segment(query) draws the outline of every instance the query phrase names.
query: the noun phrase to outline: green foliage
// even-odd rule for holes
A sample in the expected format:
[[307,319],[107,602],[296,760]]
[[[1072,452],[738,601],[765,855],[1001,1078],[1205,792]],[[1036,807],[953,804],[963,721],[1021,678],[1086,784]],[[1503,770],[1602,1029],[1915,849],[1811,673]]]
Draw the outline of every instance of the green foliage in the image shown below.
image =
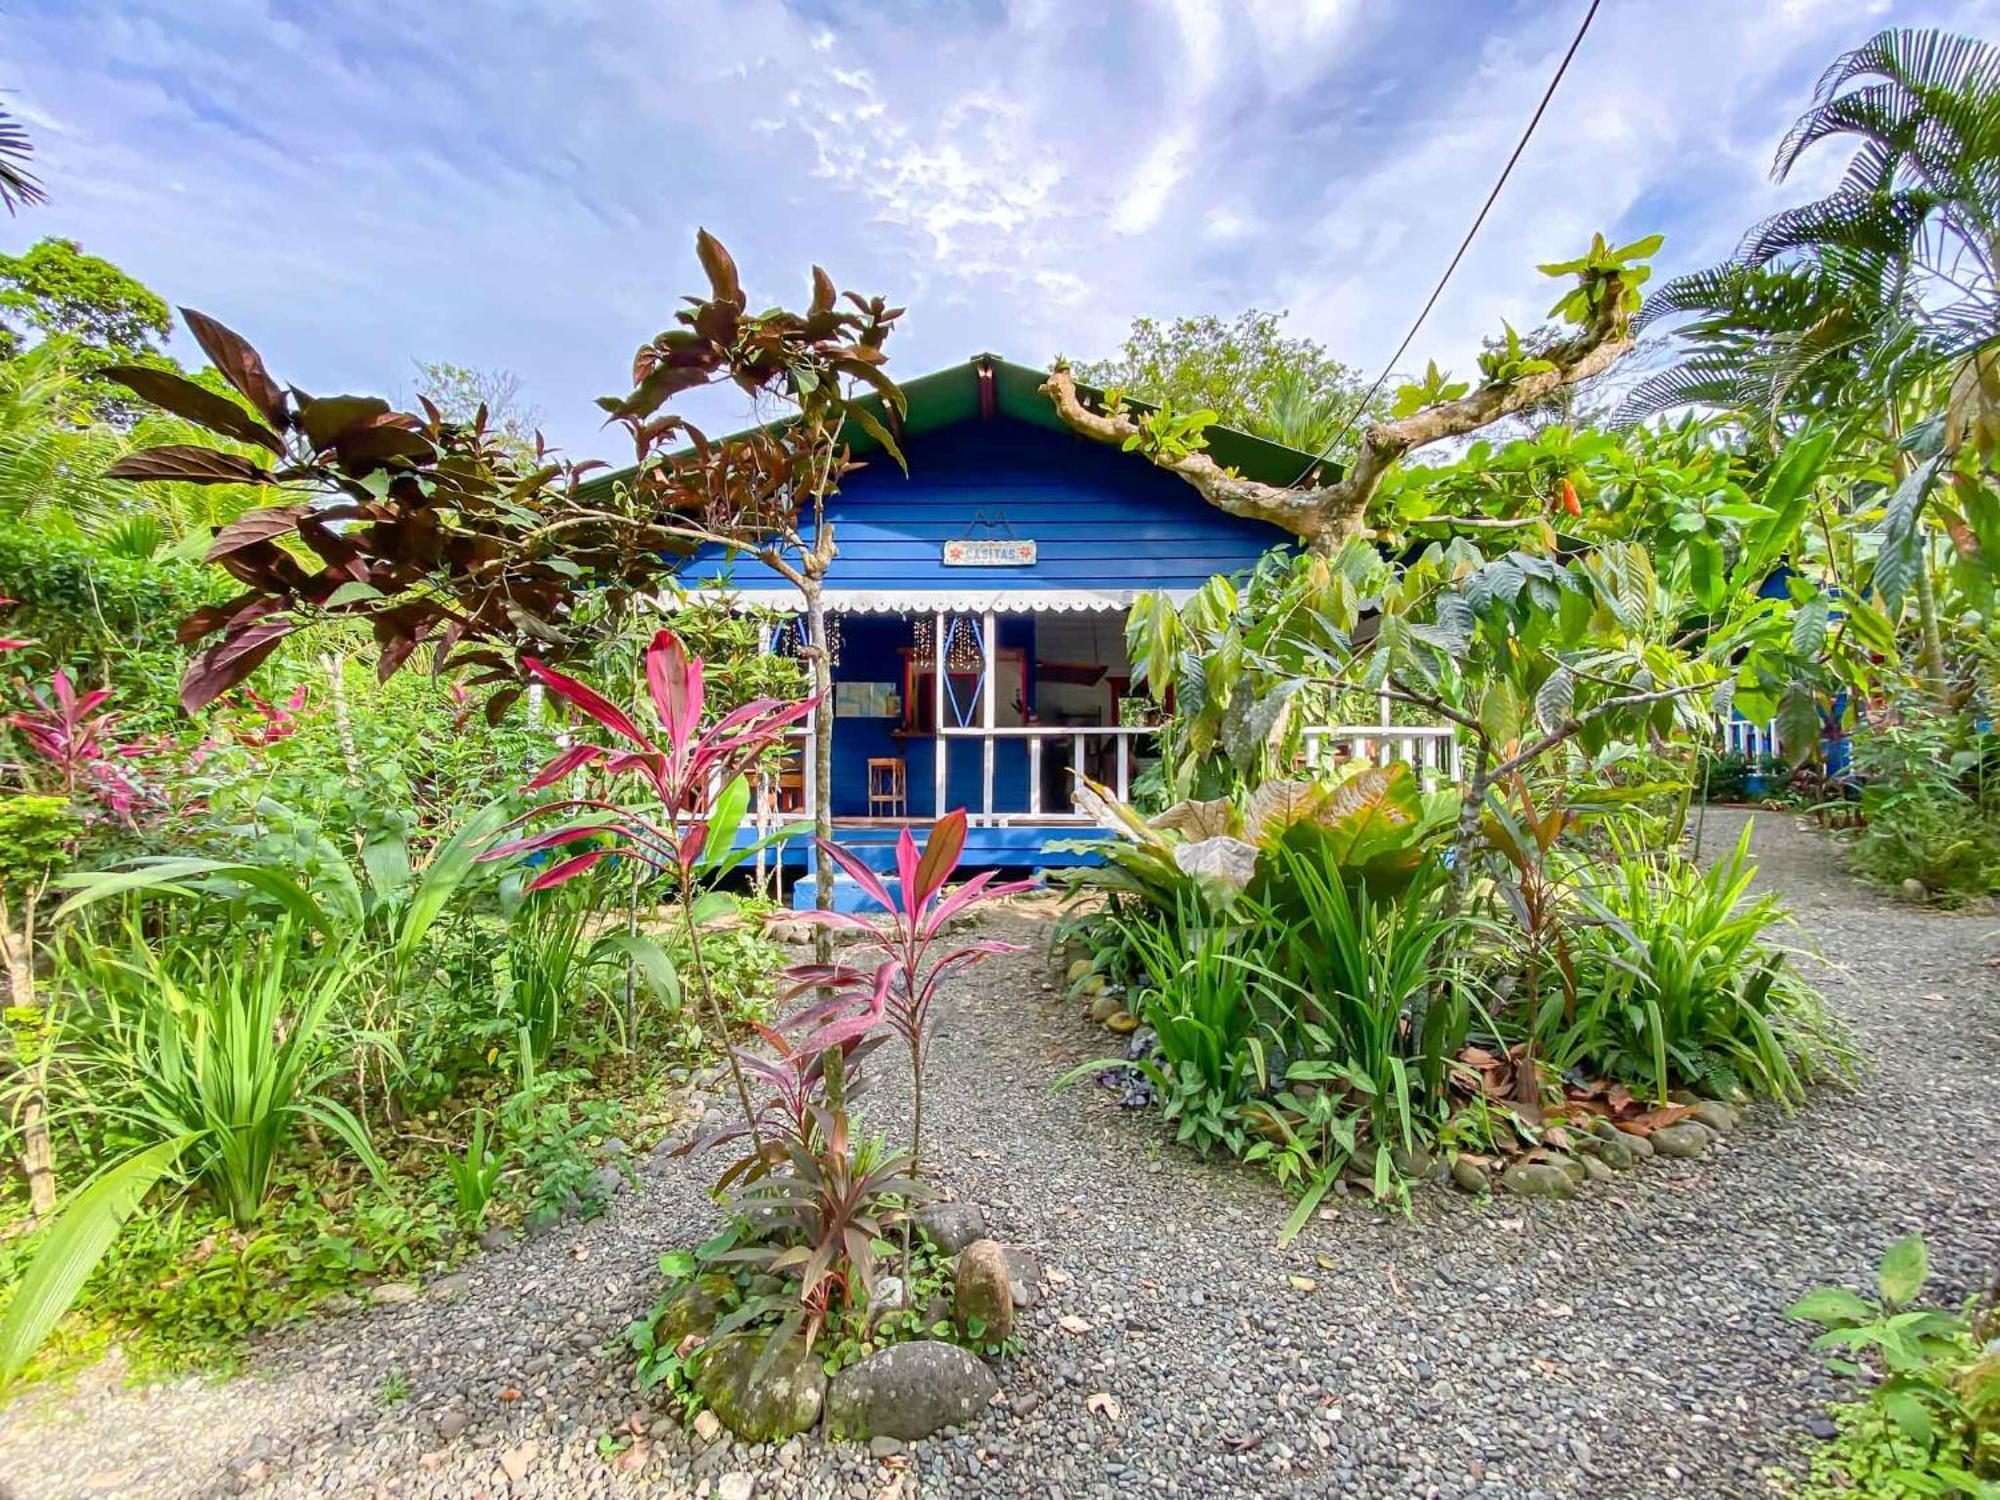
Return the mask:
[[71,846],[81,829],[70,800],[62,796],[20,795],[0,797],[0,900],[17,902],[34,891],[45,878],[62,872],[69,860]]
[[457,1206],[462,1220],[475,1227],[481,1223],[500,1180],[506,1159],[503,1152],[488,1143],[487,1117],[484,1110],[475,1110],[462,1155],[447,1151],[444,1158],[451,1180]]
[[1206,447],[1205,429],[1215,423],[1216,413],[1209,408],[1183,413],[1171,407],[1164,406],[1138,415],[1135,431],[1122,443],[1124,451],[1141,451],[1163,463],[1178,461]]
[[1549,277],[1575,276],[1579,281],[1549,311],[1548,315],[1576,325],[1588,325],[1607,315],[1630,315],[1639,311],[1643,299],[1638,289],[1649,277],[1651,269],[1642,263],[1660,250],[1664,236],[1654,234],[1614,249],[1597,233],[1585,255],[1572,260],[1543,264],[1538,268]]
[[1523,344],[1520,336],[1510,323],[1503,320],[1504,336],[1485,349],[1477,359],[1484,384],[1508,384],[1531,375],[1552,372],[1556,367],[1553,361],[1540,357]]
[[1429,362],[1422,380],[1401,385],[1396,390],[1391,415],[1396,418],[1407,417],[1429,406],[1455,400],[1467,393],[1471,388],[1468,382],[1452,382],[1447,372],[1441,371],[1434,360]]
[[1577,857],[1568,873],[1592,921],[1578,926],[1571,936],[1576,973],[1574,1002],[1545,1005],[1533,1021],[1554,1065],[1647,1088],[1661,1104],[1675,1087],[1724,1096],[1741,1087],[1791,1105],[1803,1099],[1803,1080],[1854,1066],[1854,1055],[1816,995],[1792,970],[1767,935],[1786,918],[1775,896],[1752,896],[1748,824],[1731,853],[1703,868],[1674,851],[1650,854],[1615,844],[1613,861]]
[[2000,890],[2000,735],[1967,725],[1963,719],[1918,712],[1899,721],[1872,725],[1855,741],[1854,770],[1862,780],[1861,807],[1864,823],[1849,852],[1854,870],[1870,881],[1899,892],[1907,880],[1918,880],[1928,898],[1949,905]]
[[1933,1496],[1988,1500],[2000,1493],[2000,1356],[1985,1346],[1971,1316],[1915,1305],[1928,1278],[1927,1247],[1915,1234],[1890,1247],[1883,1258],[1875,1299],[1833,1285],[1810,1292],[1788,1309],[1788,1315],[1823,1328],[1812,1347],[1828,1354],[1837,1373],[1872,1381],[1862,1401],[1834,1407],[1839,1435],[1813,1458],[1803,1488],[1789,1491],[1811,1500],[1834,1495]]
[[275,1167],[296,1129],[306,1121],[342,1139],[363,1163],[379,1173],[381,1164],[357,1118],[331,1095],[331,1084],[348,1059],[334,1038],[337,1004],[355,977],[349,964],[303,958],[289,922],[269,930],[239,930],[234,940],[156,950],[134,930],[126,956],[81,953],[68,960],[63,982],[92,991],[98,1008],[74,1013],[79,1084],[73,1107],[101,1117],[106,1131],[144,1144],[181,1141],[190,1172],[212,1192],[240,1229],[252,1225],[261,1214]]
[[[0,355],[11,357],[29,345],[52,337],[71,340],[82,368],[91,374],[111,364],[142,362],[173,367],[161,348],[170,336],[170,311],[164,300],[106,260],[86,254],[75,240],[46,237],[18,256],[0,255]],[[129,399],[106,395],[104,408],[114,412],[127,410]]]
[[155,1182],[171,1169],[189,1138],[179,1137],[157,1142],[101,1172],[71,1199],[46,1235],[15,1288],[0,1330],[0,1387],[17,1377],[72,1303],[125,1222]]
[[1284,336],[1280,327],[1283,315],[1250,310],[1228,321],[1214,316],[1135,319],[1117,357],[1075,365],[1076,378],[1099,389],[1120,391],[1143,402],[1186,412],[1211,411],[1211,420],[1310,452],[1321,452],[1346,430],[1347,442],[1333,451],[1336,459],[1343,457],[1361,431],[1385,414],[1386,401],[1369,397],[1362,373],[1330,356],[1316,340]]

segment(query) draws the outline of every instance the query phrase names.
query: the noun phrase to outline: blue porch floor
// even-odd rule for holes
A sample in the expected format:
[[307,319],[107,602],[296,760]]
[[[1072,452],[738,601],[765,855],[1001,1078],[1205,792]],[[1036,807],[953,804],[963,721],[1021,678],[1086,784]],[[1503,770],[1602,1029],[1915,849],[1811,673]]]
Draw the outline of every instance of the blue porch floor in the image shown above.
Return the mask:
[[[1087,823],[972,826],[958,867],[962,876],[988,869],[1032,871],[1102,862],[1096,853],[1052,847],[1059,844],[1098,840],[1107,836]],[[888,823],[859,823],[835,820],[834,840],[874,872],[892,876],[895,869],[895,847],[900,828]],[[799,910],[812,906],[816,853],[809,838],[790,840],[774,852],[790,891],[791,904]],[[874,903],[846,876],[836,879],[835,909],[851,911],[873,909]],[[919,823],[911,829],[920,844],[929,825]],[[748,843],[751,832],[746,828],[738,840]]]

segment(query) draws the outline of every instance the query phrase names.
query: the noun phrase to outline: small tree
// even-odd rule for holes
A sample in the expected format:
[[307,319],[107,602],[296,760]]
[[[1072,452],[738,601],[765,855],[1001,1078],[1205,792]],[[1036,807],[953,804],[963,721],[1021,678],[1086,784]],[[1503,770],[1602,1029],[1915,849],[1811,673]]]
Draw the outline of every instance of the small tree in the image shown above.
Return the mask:
[[1346,472],[1322,484],[1283,486],[1251,480],[1221,466],[1173,422],[1145,421],[1082,395],[1069,368],[1057,367],[1041,388],[1064,423],[1086,437],[1143,452],[1155,463],[1193,486],[1209,503],[1226,512],[1279,526],[1318,550],[1334,550],[1346,539],[1367,533],[1369,503],[1389,469],[1411,452],[1442,440],[1464,436],[1545,403],[1555,392],[1602,373],[1635,347],[1631,323],[1648,270],[1641,262],[1659,249],[1659,235],[1613,248],[1599,235],[1583,258],[1542,266],[1544,274],[1577,279],[1551,312],[1577,329],[1570,337],[1534,350],[1532,359],[1496,360],[1477,385],[1451,383],[1431,366],[1430,379],[1400,391],[1396,417],[1368,426]]

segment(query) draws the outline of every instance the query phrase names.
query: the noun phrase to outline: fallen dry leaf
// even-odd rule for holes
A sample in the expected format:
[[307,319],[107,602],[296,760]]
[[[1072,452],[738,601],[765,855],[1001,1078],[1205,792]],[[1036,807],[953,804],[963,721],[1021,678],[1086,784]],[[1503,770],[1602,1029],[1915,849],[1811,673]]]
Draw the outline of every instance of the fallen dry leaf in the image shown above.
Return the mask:
[[1045,1268],[1043,1274],[1047,1281],[1052,1285],[1060,1286],[1069,1284],[1072,1279],[1071,1274],[1057,1267],[1051,1266]]
[[1334,1271],[1338,1269],[1338,1264],[1334,1259],[1324,1254],[1315,1254],[1315,1262],[1320,1269],[1327,1271]]
[[644,1467],[650,1455],[648,1445],[643,1442],[635,1442],[617,1455],[613,1463],[614,1471],[623,1474],[635,1473]]
[[1058,1320],[1059,1326],[1066,1332],[1078,1335],[1092,1331],[1095,1325],[1089,1320],[1074,1314],[1064,1314]]
[[1294,1290],[1303,1294],[1311,1294],[1317,1290],[1317,1283],[1314,1279],[1300,1275],[1293,1274],[1287,1276],[1287,1283]]
[[1085,1403],[1087,1411],[1104,1417],[1110,1421],[1116,1422],[1121,1414],[1121,1409],[1116,1399],[1110,1393],[1098,1392],[1088,1396]]
[[498,1399],[503,1402],[516,1402],[522,1399],[523,1392],[518,1388],[513,1386],[507,1386],[500,1390]]

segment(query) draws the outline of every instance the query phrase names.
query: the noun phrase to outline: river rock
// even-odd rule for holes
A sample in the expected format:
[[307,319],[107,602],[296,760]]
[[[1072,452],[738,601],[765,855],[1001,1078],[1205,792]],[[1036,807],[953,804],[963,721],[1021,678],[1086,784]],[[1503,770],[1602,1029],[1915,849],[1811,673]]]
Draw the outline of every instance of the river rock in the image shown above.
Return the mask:
[[1390,1150],[1391,1162],[1398,1173],[1406,1179],[1415,1180],[1427,1179],[1432,1173],[1434,1162],[1430,1152],[1420,1144],[1411,1147],[1393,1146]]
[[1737,1121],[1735,1113],[1726,1104],[1712,1100],[1704,1100],[1695,1107],[1692,1118],[1716,1135],[1726,1135],[1736,1127]]
[[1463,1191],[1474,1194],[1485,1194],[1491,1192],[1490,1176],[1485,1168],[1463,1156],[1452,1159],[1451,1170],[1452,1181]]
[[1711,1137],[1706,1127],[1692,1120],[1685,1120],[1653,1131],[1651,1138],[1655,1151],[1663,1157],[1686,1159],[1700,1157],[1707,1151]]
[[1024,1309],[1033,1306],[1038,1299],[1042,1271],[1035,1253],[1022,1247],[1006,1246],[1003,1251],[1007,1266],[1011,1300],[1015,1308]]
[[987,1237],[983,1213],[977,1204],[965,1202],[931,1204],[917,1215],[918,1226],[944,1255],[956,1255],[974,1242]]
[[1101,991],[1092,998],[1089,1008],[1089,1015],[1092,1020],[1101,1024],[1108,1023],[1112,1016],[1123,1011],[1122,995],[1111,991]]
[[1515,1162],[1501,1174],[1500,1184],[1505,1190],[1516,1195],[1565,1199],[1574,1197],[1578,1184],[1561,1167],[1545,1162]]
[[954,1344],[924,1339],[895,1345],[844,1369],[834,1377],[826,1393],[826,1424],[828,1437],[855,1441],[884,1437],[914,1442],[941,1429],[971,1421],[992,1401],[999,1388],[995,1376],[980,1359]]
[[812,1428],[819,1418],[828,1386],[821,1355],[808,1351],[802,1339],[792,1338],[764,1363],[768,1334],[732,1334],[713,1343],[702,1355],[692,1383],[709,1407],[729,1430],[748,1442],[775,1442]]
[[1615,1175],[1614,1170],[1596,1155],[1588,1155],[1580,1158],[1580,1163],[1585,1172],[1588,1181],[1598,1183],[1611,1181]]
[[[981,1239],[966,1247],[958,1259],[953,1295],[953,1318],[961,1334],[983,1344],[1003,1342],[1012,1331],[1014,1306],[1009,1266],[1004,1249],[994,1240]],[[978,1332],[972,1332],[976,1320]]]
[[1630,1170],[1633,1164],[1632,1153],[1626,1142],[1618,1138],[1616,1130],[1607,1135],[1589,1134],[1576,1138],[1574,1143],[1579,1155],[1587,1160],[1595,1159],[1611,1170],[1619,1172]]
[[684,1283],[671,1295],[662,1310],[654,1331],[656,1345],[672,1349],[690,1334],[705,1337],[713,1328],[719,1316],[723,1298],[733,1290],[734,1284],[729,1276],[719,1273],[707,1273]]

